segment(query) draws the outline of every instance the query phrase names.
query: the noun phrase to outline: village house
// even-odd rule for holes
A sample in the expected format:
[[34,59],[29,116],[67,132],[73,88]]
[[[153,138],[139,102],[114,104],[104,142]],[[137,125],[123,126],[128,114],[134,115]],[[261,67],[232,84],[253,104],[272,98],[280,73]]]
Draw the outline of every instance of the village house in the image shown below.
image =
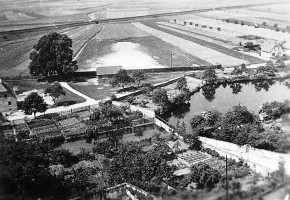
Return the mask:
[[17,110],[17,98],[15,93],[13,89],[12,89],[5,83],[0,79],[0,113],[3,112],[9,112]]
[[101,83],[109,83],[114,77],[122,68],[122,66],[104,66],[102,67],[97,67],[96,70],[96,74],[98,78],[98,82]]
[[261,49],[260,52],[260,56],[264,57],[269,58],[277,56],[282,56],[286,55],[286,53],[283,47],[282,43],[276,40],[268,40],[266,41],[260,45]]

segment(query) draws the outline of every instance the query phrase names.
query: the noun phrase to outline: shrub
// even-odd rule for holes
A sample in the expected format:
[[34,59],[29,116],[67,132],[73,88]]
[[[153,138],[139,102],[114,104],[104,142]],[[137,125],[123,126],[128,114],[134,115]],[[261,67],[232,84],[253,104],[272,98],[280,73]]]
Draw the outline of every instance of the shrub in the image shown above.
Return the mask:
[[268,24],[265,22],[263,22],[262,25],[266,26]]
[[113,102],[114,101],[118,99],[117,98],[115,94],[112,94],[110,98]]
[[229,23],[231,21],[229,19],[225,19],[227,20],[225,21]]
[[277,27],[278,27],[278,24],[276,23],[272,26]]
[[244,23],[245,22],[241,21],[241,25],[244,25]]
[[216,29],[219,31],[221,31],[221,28],[219,27]]
[[263,104],[261,110],[260,108],[259,113],[265,113],[270,117],[273,119],[276,119],[280,117],[286,112],[287,108],[287,107],[286,103],[282,103],[277,101],[272,101],[274,102],[267,102]]
[[7,36],[3,36],[3,39],[7,40]]
[[135,98],[136,97],[130,96],[125,100],[129,103],[132,104],[134,102]]

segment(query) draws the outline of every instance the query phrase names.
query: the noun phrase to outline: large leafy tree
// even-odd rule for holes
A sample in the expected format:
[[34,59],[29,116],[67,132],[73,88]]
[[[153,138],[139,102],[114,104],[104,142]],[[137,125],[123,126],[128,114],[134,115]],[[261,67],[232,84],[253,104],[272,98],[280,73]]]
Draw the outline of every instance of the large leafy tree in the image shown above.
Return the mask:
[[152,96],[152,99],[154,103],[158,103],[157,104],[162,106],[168,104],[169,102],[167,92],[165,89],[157,88],[159,89],[155,90]]
[[42,36],[34,47],[34,51],[30,55],[31,62],[29,63],[30,74],[35,76],[36,75],[52,76],[53,75],[64,75],[77,70],[77,62],[73,60],[73,50],[71,49],[72,45],[72,40],[66,35],[53,32],[46,35]]
[[29,115],[34,114],[34,118],[36,114],[38,112],[45,112],[47,109],[47,104],[45,103],[43,98],[36,92],[31,92],[24,100],[23,105],[23,109],[26,115]]
[[188,88],[187,82],[185,76],[181,78],[180,78],[177,83],[176,88],[177,89],[180,91],[187,90]]
[[121,69],[115,76],[111,83],[112,86],[122,86],[123,90],[125,86],[126,85],[127,85],[131,83],[133,83],[136,81],[126,72],[128,71],[124,70]]
[[57,82],[52,85],[46,88],[44,92],[45,94],[49,94],[53,99],[53,100],[55,104],[56,99],[60,98],[58,97],[62,95],[66,95],[66,94],[64,90],[61,85]]

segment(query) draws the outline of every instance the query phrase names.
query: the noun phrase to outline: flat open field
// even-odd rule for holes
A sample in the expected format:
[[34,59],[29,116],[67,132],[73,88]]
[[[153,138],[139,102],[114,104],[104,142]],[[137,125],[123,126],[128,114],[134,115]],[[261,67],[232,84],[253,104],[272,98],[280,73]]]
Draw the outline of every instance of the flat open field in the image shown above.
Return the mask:
[[125,69],[139,68],[137,69],[148,68],[170,67],[170,57],[172,54],[172,65],[175,67],[189,67],[196,63],[194,58],[179,48],[169,44],[156,37],[151,36],[150,34],[130,24],[118,24],[105,25],[103,30],[89,42],[77,60],[80,66],[79,71],[91,71],[95,70],[97,66],[105,66],[122,65]]
[[[0,73],[2,77],[8,76],[27,75],[29,74],[28,66],[30,62],[29,56],[31,52],[33,47],[37,42],[41,36],[48,33],[49,31],[45,32],[41,32],[39,35],[34,32],[30,34],[24,33],[24,35],[20,34],[21,35],[8,35],[7,38],[8,41],[3,41],[2,36],[0,44]],[[63,34],[67,34],[71,38],[73,42],[73,46],[72,48],[75,54],[82,48],[85,43],[97,33],[101,29],[101,25],[91,25],[83,27],[69,28],[58,30],[54,30]]]
[[[214,65],[218,64],[222,64],[225,66],[230,66],[239,65],[243,63],[247,64],[248,61],[237,58],[240,54],[234,54],[234,51],[205,41],[182,34],[162,28],[155,24],[150,22],[142,22],[145,24],[138,23],[134,23],[136,26],[145,30],[164,41],[183,49],[185,51],[190,54],[198,57]],[[242,54],[239,58],[243,58]]]

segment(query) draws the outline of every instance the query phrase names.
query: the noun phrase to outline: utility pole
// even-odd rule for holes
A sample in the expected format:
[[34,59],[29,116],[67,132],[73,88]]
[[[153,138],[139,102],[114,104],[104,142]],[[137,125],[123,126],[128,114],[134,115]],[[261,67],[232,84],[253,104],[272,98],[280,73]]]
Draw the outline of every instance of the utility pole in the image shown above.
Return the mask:
[[226,200],[228,200],[228,180],[227,167],[227,154],[226,156]]
[[172,68],[172,55],[174,54],[170,54],[170,68]]

